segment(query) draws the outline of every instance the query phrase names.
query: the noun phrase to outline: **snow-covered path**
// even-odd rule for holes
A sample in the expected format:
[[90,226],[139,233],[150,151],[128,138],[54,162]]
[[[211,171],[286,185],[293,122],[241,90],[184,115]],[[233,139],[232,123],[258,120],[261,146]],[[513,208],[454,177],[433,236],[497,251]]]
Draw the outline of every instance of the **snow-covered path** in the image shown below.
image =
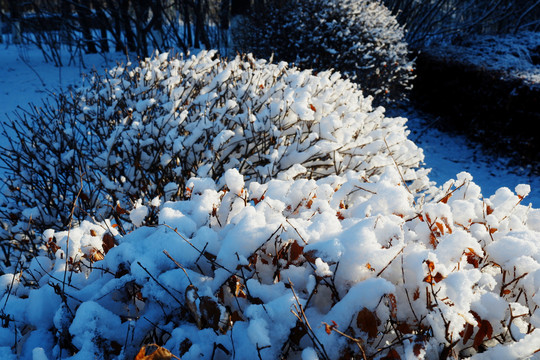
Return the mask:
[[[523,183],[531,185],[531,194],[525,199],[524,204],[531,203],[536,208],[540,207],[540,178],[526,176],[526,170],[509,166],[506,159],[494,159],[458,136],[451,136],[424,125],[432,120],[412,110],[399,115],[409,119],[408,125],[411,130],[410,138],[425,151],[425,167],[432,168],[430,179],[441,185],[447,180],[455,177],[458,172],[467,171],[473,176],[474,182],[481,186],[484,196],[488,197],[501,187],[507,187],[514,191],[515,186]],[[101,55],[84,55],[85,69],[77,64],[59,68],[50,63],[45,63],[39,50],[29,47],[22,48],[11,45],[0,49],[0,121],[4,122],[7,114],[11,114],[20,106],[24,107],[30,102],[37,103],[46,96],[48,91],[54,91],[59,88],[80,82],[81,76],[95,68],[99,70],[114,66],[116,61],[125,61],[125,56],[121,54],[109,55],[106,59]],[[0,142],[7,140],[0,138]]]
[[473,177],[473,181],[481,186],[484,197],[490,197],[498,188],[507,187],[513,191],[518,184],[530,184],[531,191],[522,204],[532,203],[534,208],[540,207],[540,178],[528,175],[527,169],[510,165],[510,159],[496,158],[482,150],[481,146],[473,144],[463,136],[444,133],[432,126],[435,119],[425,114],[412,110],[399,114],[409,119],[407,124],[411,131],[409,138],[425,151],[425,166],[432,169],[429,176],[431,180],[440,185],[462,171],[469,172]]

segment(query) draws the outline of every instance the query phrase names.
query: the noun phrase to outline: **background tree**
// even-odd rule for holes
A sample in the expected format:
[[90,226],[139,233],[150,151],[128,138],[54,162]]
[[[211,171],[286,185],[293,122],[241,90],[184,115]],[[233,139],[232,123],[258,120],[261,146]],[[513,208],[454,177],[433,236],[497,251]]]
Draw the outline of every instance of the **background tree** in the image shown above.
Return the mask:
[[236,45],[239,50],[253,53],[260,57],[292,62],[299,67],[319,71],[335,69],[360,84],[361,89],[367,93],[376,97],[375,102],[379,104],[403,98],[409,88],[412,77],[412,63],[408,58],[408,50],[404,38],[404,32],[388,9],[376,1],[368,0],[299,0],[297,1],[274,1],[272,7],[261,10],[254,8],[246,19],[240,22],[235,32]]

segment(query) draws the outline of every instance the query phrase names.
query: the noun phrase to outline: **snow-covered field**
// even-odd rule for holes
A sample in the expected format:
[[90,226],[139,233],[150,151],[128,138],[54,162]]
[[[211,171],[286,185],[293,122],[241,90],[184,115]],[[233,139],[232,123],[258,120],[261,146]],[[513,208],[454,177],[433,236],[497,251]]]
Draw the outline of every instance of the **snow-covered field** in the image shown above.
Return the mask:
[[[467,171],[473,176],[473,180],[481,187],[486,197],[492,195],[499,187],[507,187],[513,190],[519,184],[531,184],[531,193],[523,203],[531,202],[535,208],[540,207],[540,178],[527,176],[527,170],[507,165],[510,160],[499,158],[495,159],[483,153],[480,149],[461,137],[451,136],[429,127],[430,117],[411,110],[404,114],[396,114],[409,119],[408,126],[411,130],[410,138],[424,149],[426,167],[431,168],[430,179],[441,185],[461,171]],[[18,47],[11,45],[0,50],[0,116],[1,122],[19,106],[24,107],[30,102],[38,103],[52,91],[81,83],[83,76],[94,68],[98,70],[113,67],[117,61],[126,62],[126,56],[122,54],[110,54],[105,57],[101,55],[86,55],[84,61],[85,68],[78,63],[59,68],[49,63],[44,62],[41,53],[33,47]]]

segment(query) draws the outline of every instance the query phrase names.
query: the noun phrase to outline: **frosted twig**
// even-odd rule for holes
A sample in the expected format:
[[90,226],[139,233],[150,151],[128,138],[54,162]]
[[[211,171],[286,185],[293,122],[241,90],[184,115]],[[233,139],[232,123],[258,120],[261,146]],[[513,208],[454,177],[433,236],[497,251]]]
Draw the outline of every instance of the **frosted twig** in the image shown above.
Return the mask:
[[324,356],[325,359],[330,359],[323,345],[319,339],[318,339],[309,322],[297,295],[294,289],[294,285],[289,278],[288,283],[293,294],[296,304],[294,304],[295,311],[291,309],[291,313],[304,325],[306,329],[306,333],[310,338],[315,346],[319,351],[320,354]]
[[173,258],[172,257],[166,250],[163,250],[163,253],[181,269],[185,273],[186,277],[191,285],[194,285],[193,284],[185,268],[180,264]]
[[158,285],[174,299],[184,310],[185,308],[185,307],[183,303],[179,300],[164,286],[142,265],[138,260],[137,263],[156,283]]

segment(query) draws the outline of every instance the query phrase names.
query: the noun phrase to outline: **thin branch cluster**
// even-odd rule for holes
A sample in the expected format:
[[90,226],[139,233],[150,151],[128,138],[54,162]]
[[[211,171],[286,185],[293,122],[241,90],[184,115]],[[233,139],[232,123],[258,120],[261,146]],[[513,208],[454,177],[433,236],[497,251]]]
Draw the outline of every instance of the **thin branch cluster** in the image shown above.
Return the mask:
[[[189,178],[190,197],[183,201],[138,205],[121,224],[133,231],[123,236],[114,220],[98,223],[86,222],[68,231],[47,231],[44,235],[49,246],[33,259],[29,269],[5,275],[1,303],[5,337],[23,356],[36,346],[36,337],[50,339],[44,351],[53,358],[133,358],[151,344],[169,358],[196,359],[238,358],[267,359],[315,358],[324,359],[436,358],[508,359],[529,358],[539,351],[538,278],[540,271],[538,242],[540,211],[520,204],[530,189],[519,185],[515,193],[504,188],[489,198],[483,198],[479,188],[465,172],[438,188],[430,188],[421,201],[409,191],[396,168],[389,168],[368,180],[364,171],[351,171],[314,180],[272,180],[264,184],[253,182],[249,186],[235,168],[225,172],[222,186],[208,178]],[[160,225],[149,227],[138,220],[139,214],[157,210]]]
[[[193,176],[209,177],[217,181],[228,169],[236,168],[250,181],[265,182],[272,178],[318,178],[332,174],[341,174],[348,170],[365,171],[366,178],[380,174],[386,167],[398,165],[406,181],[412,182],[425,176],[426,171],[417,169],[423,159],[423,152],[408,138],[404,118],[386,118],[382,108],[372,109],[370,98],[365,98],[356,84],[342,79],[338,73],[301,71],[284,63],[270,64],[247,55],[227,61],[217,56],[215,51],[204,51],[184,59],[161,54],[141,62],[138,66],[119,66],[102,75],[93,73],[87,84],[69,93],[53,94],[46,103],[18,113],[7,126],[14,135],[3,150],[2,165],[6,170],[5,200],[0,209],[6,229],[3,236],[17,239],[17,245],[28,250],[32,237],[27,230],[65,227],[73,220],[95,219],[99,221],[115,215],[117,208],[131,208],[140,198],[145,204],[155,198],[166,200],[182,200],[190,190],[185,181]],[[7,249],[3,254],[6,266],[14,265]]]

